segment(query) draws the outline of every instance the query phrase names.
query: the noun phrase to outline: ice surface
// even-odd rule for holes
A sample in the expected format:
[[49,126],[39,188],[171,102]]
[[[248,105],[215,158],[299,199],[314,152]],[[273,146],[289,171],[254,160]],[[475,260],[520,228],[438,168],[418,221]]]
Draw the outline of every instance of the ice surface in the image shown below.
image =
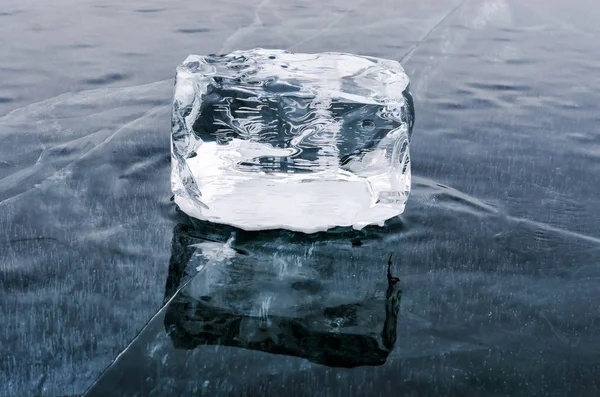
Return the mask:
[[339,53],[301,54],[278,50],[255,49],[248,51],[237,51],[227,55],[189,56],[177,70],[173,108],[172,133],[172,188],[176,202],[183,211],[196,218],[231,225],[248,230],[281,228],[311,233],[339,226],[350,226],[359,229],[369,224],[379,224],[403,212],[410,190],[409,142],[414,118],[414,113],[408,78],[400,64],[390,60]]

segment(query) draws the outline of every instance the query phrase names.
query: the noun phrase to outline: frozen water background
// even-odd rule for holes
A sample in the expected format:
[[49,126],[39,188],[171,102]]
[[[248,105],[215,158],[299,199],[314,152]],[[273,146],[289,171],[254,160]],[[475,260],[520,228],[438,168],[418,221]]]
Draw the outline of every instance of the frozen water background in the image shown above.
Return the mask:
[[[229,394],[256,393],[277,395],[283,386],[299,395],[394,395],[397,390],[408,395],[496,392],[500,395],[598,395],[600,372],[600,258],[600,219],[599,204],[600,140],[598,111],[600,52],[597,2],[590,0],[564,2],[559,0],[375,1],[226,1],[218,2],[148,1],[3,1],[0,15],[0,236],[0,396],[82,394],[163,305],[173,231],[181,221],[169,199],[169,131],[174,67],[190,53],[202,54],[260,47],[286,48],[301,52],[340,51],[395,59],[404,58],[418,117],[411,146],[413,189],[400,227],[392,227],[375,243],[351,248],[349,241],[338,261],[352,255],[352,266],[382,266],[393,250],[395,274],[403,280],[397,343],[383,366],[341,370],[305,365],[297,359],[226,348],[198,349],[194,361],[170,356],[172,366],[152,367],[143,353],[135,357],[141,368],[154,368],[157,381],[170,388],[179,375],[212,392],[222,385]],[[165,338],[164,329],[152,323],[139,335],[154,341]],[[251,364],[259,358],[263,364],[257,372]],[[134,394],[121,384],[123,395]]]

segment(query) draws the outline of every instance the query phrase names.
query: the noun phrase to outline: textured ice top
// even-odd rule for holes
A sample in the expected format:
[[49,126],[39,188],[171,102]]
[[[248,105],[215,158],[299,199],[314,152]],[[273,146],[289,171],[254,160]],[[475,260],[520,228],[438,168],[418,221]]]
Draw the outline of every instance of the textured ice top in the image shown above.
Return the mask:
[[[254,49],[247,51],[236,51],[226,55],[211,55],[207,56],[189,55],[177,71],[177,81],[175,99],[183,106],[192,104],[195,94],[195,88],[205,92],[206,87],[200,87],[196,84],[208,84],[208,80],[194,81],[198,74],[211,78],[223,78],[235,80],[240,88],[247,86],[251,92],[256,85],[264,84],[267,91],[271,88],[278,96],[285,96],[286,90],[295,96],[304,93],[308,95],[325,95],[329,93],[332,97],[349,101],[370,104],[386,104],[396,101],[400,104],[404,103],[403,93],[409,83],[409,79],[399,62],[386,59],[333,52],[314,54],[292,53],[282,50]],[[189,84],[184,83],[186,79],[190,79]],[[270,79],[274,85],[269,87]]]

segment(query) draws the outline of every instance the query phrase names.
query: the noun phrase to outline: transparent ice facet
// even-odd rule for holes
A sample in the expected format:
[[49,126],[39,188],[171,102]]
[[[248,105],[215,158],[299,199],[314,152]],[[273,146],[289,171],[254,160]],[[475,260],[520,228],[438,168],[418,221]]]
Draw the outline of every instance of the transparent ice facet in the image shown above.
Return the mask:
[[370,224],[379,224],[403,212],[410,190],[411,179],[409,149],[414,113],[408,78],[400,64],[390,60],[339,53],[301,54],[278,50],[255,49],[247,51],[237,51],[227,55],[190,56],[177,68],[172,121],[172,188],[176,202],[183,211],[195,218],[231,225],[247,230],[275,229],[280,228],[310,233],[329,229],[338,226],[360,228]]

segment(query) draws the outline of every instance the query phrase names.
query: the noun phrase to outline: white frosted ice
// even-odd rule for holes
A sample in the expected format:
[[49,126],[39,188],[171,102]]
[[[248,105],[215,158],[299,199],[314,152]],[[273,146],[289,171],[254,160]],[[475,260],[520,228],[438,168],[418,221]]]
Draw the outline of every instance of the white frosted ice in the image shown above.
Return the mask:
[[177,69],[172,127],[172,187],[176,202],[183,211],[196,218],[231,225],[248,230],[283,228],[310,233],[338,226],[351,226],[359,229],[369,224],[377,224],[402,213],[410,190],[409,142],[414,116],[407,78],[399,62],[340,53],[296,54],[283,51],[257,49],[249,51],[237,51],[227,55],[190,56]]

